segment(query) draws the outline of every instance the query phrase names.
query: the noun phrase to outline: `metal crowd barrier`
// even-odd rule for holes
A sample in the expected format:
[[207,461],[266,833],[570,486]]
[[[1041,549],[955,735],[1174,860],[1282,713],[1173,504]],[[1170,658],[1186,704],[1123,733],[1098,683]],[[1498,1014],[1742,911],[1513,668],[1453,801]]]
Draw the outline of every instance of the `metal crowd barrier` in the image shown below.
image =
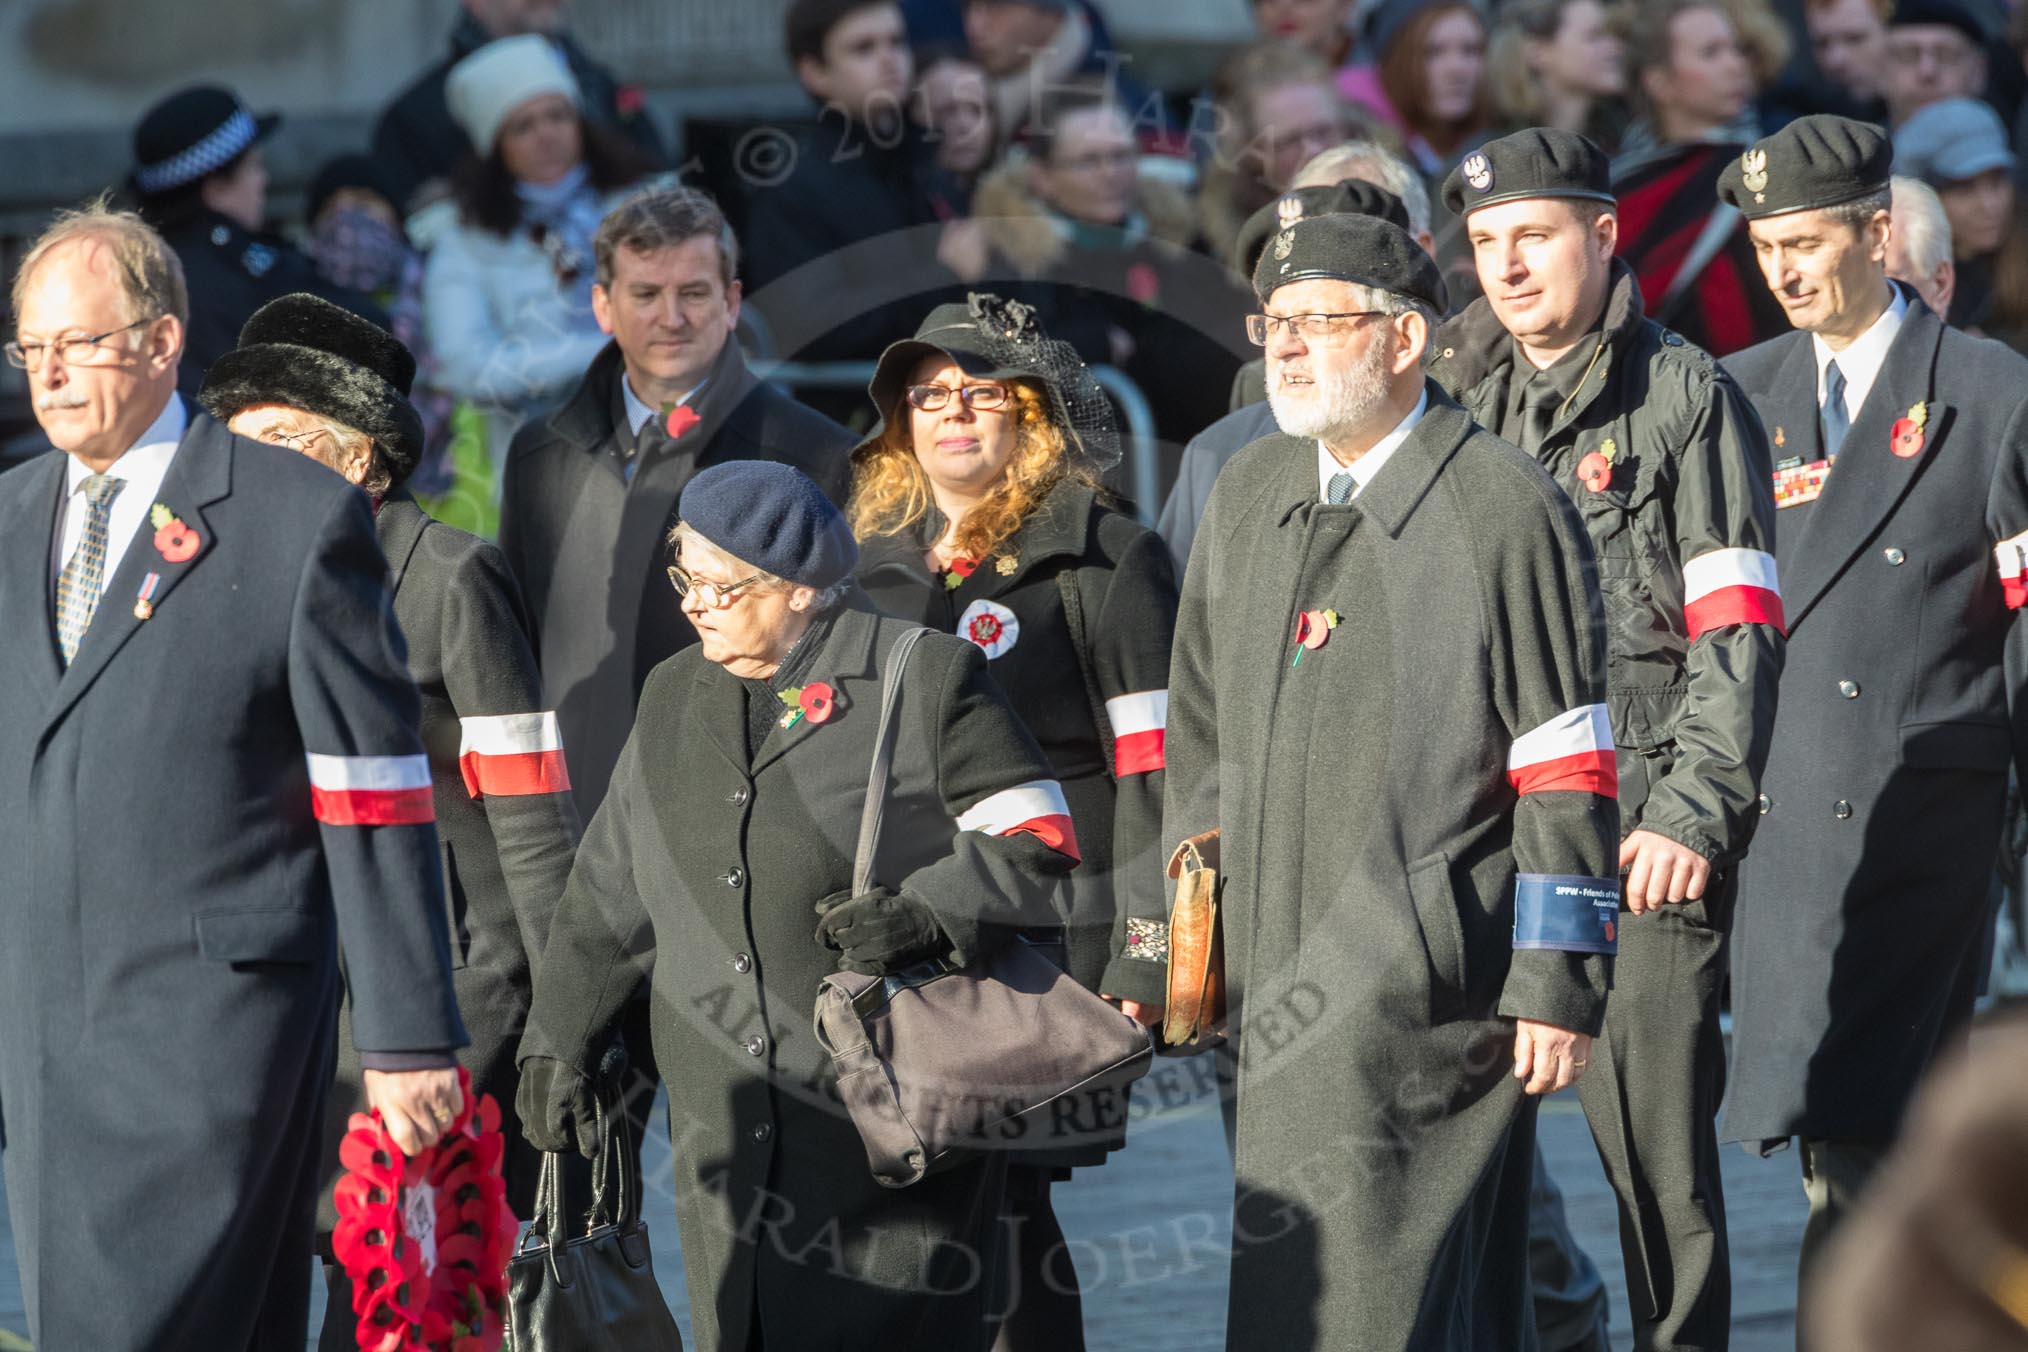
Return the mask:
[[[1157,441],[1151,404],[1139,386],[1125,372],[1109,364],[1090,367],[1093,377],[1115,402],[1125,423],[1125,451],[1130,480],[1129,490],[1139,521],[1152,529],[1159,507]],[[754,359],[751,364],[757,376],[765,381],[791,387],[863,389],[871,380],[877,365],[871,361],[808,363]]]

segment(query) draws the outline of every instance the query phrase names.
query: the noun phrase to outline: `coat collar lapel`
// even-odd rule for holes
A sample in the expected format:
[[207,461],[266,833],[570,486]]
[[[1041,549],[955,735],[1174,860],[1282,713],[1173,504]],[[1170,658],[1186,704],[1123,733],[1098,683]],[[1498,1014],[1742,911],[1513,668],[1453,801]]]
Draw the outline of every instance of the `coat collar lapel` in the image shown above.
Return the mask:
[[[854,717],[878,717],[880,672],[875,661],[875,642],[879,620],[876,613],[863,607],[863,598],[855,597],[839,610],[809,668],[809,680],[829,683],[838,697],[833,720]],[[756,777],[764,768],[807,743],[817,740],[833,721],[812,725],[806,717],[790,728],[772,730],[753,758],[751,772]]]
[[7,645],[16,665],[40,698],[53,692],[62,674],[55,642],[53,607],[54,579],[51,570],[54,542],[65,492],[69,457],[61,451],[50,451],[22,473],[8,477],[9,492],[0,509],[0,564],[5,576],[17,583],[0,590],[0,620],[15,640]]
[[375,516],[376,533],[390,569],[390,594],[398,592],[410,560],[432,519],[404,487],[384,498]]
[[[1952,410],[1934,400],[1935,368],[1944,326],[1920,301],[1913,299],[1873,386],[1847,433],[1836,462],[1793,550],[1783,551],[1780,561],[1787,627],[1791,632],[1898,506],[1947,435]],[[1918,402],[1928,405],[1922,450],[1909,457],[1897,457],[1890,448],[1892,429]],[[1811,435],[1815,437],[1815,359],[1807,339],[1784,366],[1783,378],[1799,380],[1811,406]]]
[[135,603],[145,579],[152,573],[158,577],[149,599],[154,611],[161,612],[173,590],[216,549],[215,529],[202,509],[229,495],[236,438],[212,418],[200,414],[193,417],[161,487],[158,502],[198,534],[198,552],[181,562],[172,562],[154,545],[155,526],[145,519],[112,577],[108,580],[98,608],[69,668],[63,672],[47,719],[51,724],[63,716],[144,622],[136,612]]
[[[1381,526],[1391,538],[1398,536],[1456,450],[1475,429],[1470,417],[1432,381],[1427,384],[1429,403],[1424,416],[1394,454],[1353,500],[1353,506]],[[1317,488],[1313,474],[1309,486],[1313,499]]]
[[[1091,489],[1065,480],[1055,485],[993,560],[983,560],[959,595],[968,599],[994,599],[1023,584],[1041,563],[1064,557],[1080,557],[1085,553],[1096,497]],[[1011,557],[1014,562],[1007,572],[1001,572],[1000,557]]]

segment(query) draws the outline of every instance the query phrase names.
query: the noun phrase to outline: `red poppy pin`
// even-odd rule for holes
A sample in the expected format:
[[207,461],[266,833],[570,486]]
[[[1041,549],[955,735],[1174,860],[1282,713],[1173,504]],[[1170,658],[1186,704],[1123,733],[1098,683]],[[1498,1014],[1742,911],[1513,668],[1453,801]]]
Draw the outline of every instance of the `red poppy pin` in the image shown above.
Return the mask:
[[1925,445],[1925,430],[1928,417],[1926,402],[1919,402],[1911,406],[1906,416],[1896,421],[1891,430],[1890,448],[1895,456],[1902,458],[1910,458],[1920,453]]
[[183,563],[194,557],[201,547],[202,541],[198,532],[172,513],[168,507],[158,501],[151,509],[150,522],[156,528],[152,543],[169,563]]
[[1340,622],[1340,617],[1334,609],[1306,610],[1299,613],[1296,628],[1295,639],[1297,650],[1291,666],[1298,664],[1304,652],[1321,648],[1328,642],[1331,632]]
[[814,726],[827,722],[836,710],[836,693],[828,683],[816,682],[782,691],[779,698],[789,707],[778,724],[785,729],[793,727],[797,722],[806,721]]
[[671,439],[679,439],[702,421],[694,409],[687,405],[675,405],[665,408],[665,428]]
[[1160,291],[1160,279],[1153,266],[1144,262],[1139,262],[1127,267],[1124,277],[1125,288],[1130,298],[1143,306],[1152,307],[1158,303]]
[[338,1216],[332,1239],[334,1255],[352,1280],[357,1345],[368,1352],[498,1352],[504,1337],[507,1297],[506,1265],[513,1254],[518,1224],[508,1204],[500,1170],[505,1150],[498,1107],[490,1095],[473,1097],[468,1072],[459,1069],[462,1105],[436,1146],[411,1159],[403,1156],[378,1114],[352,1114],[338,1152],[345,1171],[333,1192]]
[[1577,470],[1578,479],[1593,493],[1603,493],[1610,485],[1617,451],[1616,442],[1611,438],[1606,438],[1600,444],[1598,449],[1586,455],[1580,460]]
[[979,560],[968,556],[957,556],[952,558],[944,574],[944,585],[947,590],[955,590],[963,581],[971,576],[978,566]]

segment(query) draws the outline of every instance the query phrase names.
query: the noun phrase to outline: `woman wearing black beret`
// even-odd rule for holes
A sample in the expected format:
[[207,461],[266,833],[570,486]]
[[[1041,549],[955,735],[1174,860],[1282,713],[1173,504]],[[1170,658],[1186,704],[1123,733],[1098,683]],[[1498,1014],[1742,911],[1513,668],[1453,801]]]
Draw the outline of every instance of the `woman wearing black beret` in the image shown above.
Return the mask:
[[1013,940],[1019,928],[1061,924],[1062,883],[1080,849],[1055,775],[968,643],[931,633],[914,649],[903,684],[873,891],[850,894],[861,814],[880,716],[884,664],[898,637],[919,626],[873,613],[850,586],[858,550],[839,510],[797,469],[748,460],[704,469],[683,491],[670,580],[701,640],[652,670],[608,793],[593,819],[553,926],[522,1051],[522,1114],[543,1149],[595,1148],[587,1080],[608,1026],[641,980],[650,982],[653,1047],[669,1093],[677,1213],[698,1344],[725,1352],[986,1348],[998,1253],[1005,1156],[990,1152],[897,1190],[878,1185],[811,1024],[818,985],[836,969],[886,975],[933,956],[962,963]]
[[[1044,336],[1027,307],[985,294],[932,310],[913,338],[887,348],[869,388],[882,421],[854,453],[853,526],[861,541],[860,581],[876,606],[973,642],[1050,759],[1079,832],[1084,861],[1073,877],[1065,964],[1075,978],[1152,1024],[1165,996],[1166,929],[1159,838],[1169,654],[1177,592],[1169,554],[1160,539],[1118,508],[1099,480],[1119,454],[1109,403],[1073,350]],[[1009,1178],[1010,1225],[1022,1245],[1001,1348],[1083,1346],[1076,1280],[1049,1202],[1049,1185],[1072,1165],[1098,1164],[1123,1140],[1123,1120],[1080,1124],[1056,1149],[1017,1159]]]
[[[361,486],[373,500],[380,544],[389,561],[395,614],[408,645],[408,665],[422,698],[422,723],[445,873],[455,990],[472,1042],[459,1058],[471,1072],[474,1094],[492,1094],[502,1109],[509,1200],[517,1215],[529,1214],[537,1157],[522,1139],[514,1113],[516,1048],[531,996],[531,972],[572,863],[579,827],[554,713],[546,710],[518,588],[496,546],[431,519],[401,486],[421,459],[424,437],[419,416],[407,397],[416,367],[409,351],[381,328],[315,296],[298,293],[269,302],[245,324],[238,347],[213,362],[198,399],[236,433],[303,452]],[[411,1066],[380,1064],[352,1048],[348,1020],[341,1020],[337,1086],[326,1113],[329,1150],[319,1229],[327,1240],[336,1221],[329,1186],[338,1173],[336,1148],[349,1114],[364,1109],[363,1074]],[[355,1327],[349,1285],[340,1267],[329,1265],[330,1297],[321,1347],[351,1352]]]

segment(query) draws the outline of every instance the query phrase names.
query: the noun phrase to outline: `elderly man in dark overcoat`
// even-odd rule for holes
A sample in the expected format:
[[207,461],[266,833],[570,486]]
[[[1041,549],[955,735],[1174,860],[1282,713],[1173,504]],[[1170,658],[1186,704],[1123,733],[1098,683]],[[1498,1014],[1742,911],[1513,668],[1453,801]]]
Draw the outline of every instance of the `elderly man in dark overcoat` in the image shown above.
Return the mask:
[[[430,518],[404,486],[424,452],[421,418],[407,397],[416,371],[413,355],[386,331],[316,296],[298,293],[271,302],[248,320],[237,347],[213,364],[198,398],[207,410],[237,433],[299,451],[363,488],[375,506],[375,527],[390,568],[394,611],[408,646],[408,666],[422,700],[421,732],[429,762],[443,863],[455,989],[472,1042],[459,1059],[470,1072],[472,1093],[492,1095],[501,1108],[508,1201],[518,1216],[532,1212],[538,1157],[522,1138],[514,1112],[515,1054],[530,1002],[533,971],[573,861],[579,828],[555,714],[546,709],[518,590],[495,545]],[[341,1023],[336,1090],[327,1109],[326,1182],[341,1176],[337,1147],[350,1114],[362,1108],[360,1055]],[[354,1352],[353,1292],[341,1266],[326,1261],[330,1291],[322,1347]],[[338,1221],[328,1186],[320,1196],[319,1241],[324,1245]]]
[[1720,178],[1721,192],[1746,218],[1766,280],[1797,331],[1725,359],[1769,431],[1788,642],[1778,721],[1757,806],[1763,818],[1741,882],[1733,961],[1735,1061],[1725,1136],[1770,1151],[1797,1137],[1811,1214],[1803,1245],[1806,1268],[1895,1134],[1918,1078],[1968,1017],[2009,768],[2023,747],[2023,547],[2028,545],[2028,363],[2001,345],[1948,328],[1910,289],[1887,279],[1891,145],[1876,127],[1822,115],[1803,118],[1745,151]]
[[1592,555],[1572,504],[1533,460],[1479,428],[1422,373],[1444,287],[1434,265],[1396,225],[1344,213],[1301,220],[1273,238],[1254,277],[1266,313],[1252,318],[1281,432],[1250,445],[1220,475],[1192,549],[1172,662],[1164,834],[1170,841],[1222,832],[1224,953],[1239,1037],[1237,1200],[1227,1345],[1473,1352],[1533,1346],[1526,1248],[1535,1096],[1583,1075],[1604,1011],[1618,919],[1616,771],[1606,705],[1602,607]]
[[38,1347],[103,1352],[302,1346],[322,1118],[331,1079],[342,942],[367,1093],[404,1152],[432,1145],[459,1102],[453,1052],[467,1040],[453,998],[436,832],[418,713],[365,495],[298,455],[237,437],[175,396],[186,292],[174,253],[136,217],[95,208],[62,217],[27,254],[13,289],[18,332],[8,355],[27,369],[40,423],[59,450],[0,478],[0,620],[9,636],[0,665],[0,869],[10,884],[0,911],[0,1127],[31,1336]]

